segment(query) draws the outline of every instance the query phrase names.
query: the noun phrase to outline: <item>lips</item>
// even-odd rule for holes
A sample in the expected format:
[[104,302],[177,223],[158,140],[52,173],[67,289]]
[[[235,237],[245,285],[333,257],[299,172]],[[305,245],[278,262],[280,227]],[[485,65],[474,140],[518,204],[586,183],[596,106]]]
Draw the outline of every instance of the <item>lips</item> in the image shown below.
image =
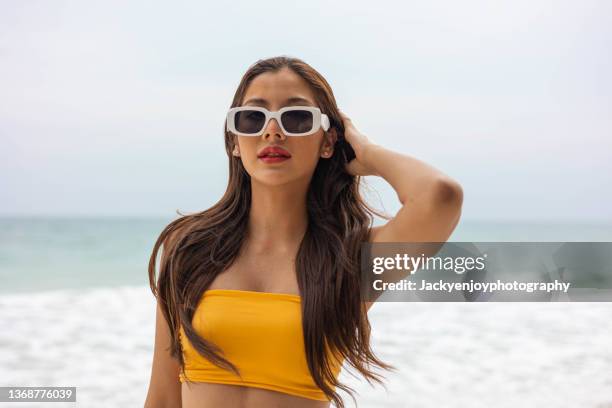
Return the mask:
[[291,154],[286,150],[280,147],[276,146],[268,146],[261,150],[258,155],[258,158],[270,158],[274,157],[289,158],[291,157]]

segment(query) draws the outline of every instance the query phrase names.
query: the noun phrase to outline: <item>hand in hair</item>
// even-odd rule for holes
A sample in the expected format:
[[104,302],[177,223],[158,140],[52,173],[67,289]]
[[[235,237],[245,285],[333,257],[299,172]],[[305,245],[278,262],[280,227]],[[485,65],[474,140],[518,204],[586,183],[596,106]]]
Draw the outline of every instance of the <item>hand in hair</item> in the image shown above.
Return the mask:
[[358,131],[350,118],[340,110],[340,114],[342,118],[344,127],[344,134],[346,141],[350,144],[354,151],[356,157],[346,165],[346,170],[352,175],[357,176],[378,175],[377,173],[365,165],[364,155],[368,147],[374,145],[365,135]]

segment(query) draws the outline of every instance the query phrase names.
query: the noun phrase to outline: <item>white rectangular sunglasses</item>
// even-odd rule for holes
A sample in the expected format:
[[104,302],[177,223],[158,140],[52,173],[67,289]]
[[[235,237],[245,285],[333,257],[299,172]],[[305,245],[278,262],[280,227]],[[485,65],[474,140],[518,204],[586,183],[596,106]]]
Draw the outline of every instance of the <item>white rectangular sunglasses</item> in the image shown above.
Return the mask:
[[280,126],[284,134],[288,136],[305,136],[313,133],[317,131],[321,128],[325,131],[329,130],[330,124],[328,116],[322,113],[319,108],[308,106],[288,106],[272,112],[263,107],[253,106],[232,107],[227,114],[227,121],[226,129],[235,134],[241,136],[258,136],[262,135],[270,119],[274,118]]

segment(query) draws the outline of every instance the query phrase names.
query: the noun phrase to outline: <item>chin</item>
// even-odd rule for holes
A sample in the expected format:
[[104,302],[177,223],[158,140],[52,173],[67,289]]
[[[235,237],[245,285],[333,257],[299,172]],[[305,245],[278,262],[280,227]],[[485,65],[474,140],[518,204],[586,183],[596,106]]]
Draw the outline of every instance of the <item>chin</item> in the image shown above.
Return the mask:
[[259,171],[250,178],[259,184],[264,185],[271,187],[275,187],[285,185],[297,183],[302,181],[307,175],[292,174],[271,171]]

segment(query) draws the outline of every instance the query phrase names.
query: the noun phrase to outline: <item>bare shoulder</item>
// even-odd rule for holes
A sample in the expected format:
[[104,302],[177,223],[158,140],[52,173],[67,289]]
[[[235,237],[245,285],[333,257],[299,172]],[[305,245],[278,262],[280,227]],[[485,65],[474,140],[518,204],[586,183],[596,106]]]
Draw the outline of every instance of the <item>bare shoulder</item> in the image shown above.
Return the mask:
[[383,226],[378,226],[374,227],[371,227],[369,230],[368,238],[368,242],[373,243],[371,242],[376,242],[378,241],[378,237],[380,233]]

